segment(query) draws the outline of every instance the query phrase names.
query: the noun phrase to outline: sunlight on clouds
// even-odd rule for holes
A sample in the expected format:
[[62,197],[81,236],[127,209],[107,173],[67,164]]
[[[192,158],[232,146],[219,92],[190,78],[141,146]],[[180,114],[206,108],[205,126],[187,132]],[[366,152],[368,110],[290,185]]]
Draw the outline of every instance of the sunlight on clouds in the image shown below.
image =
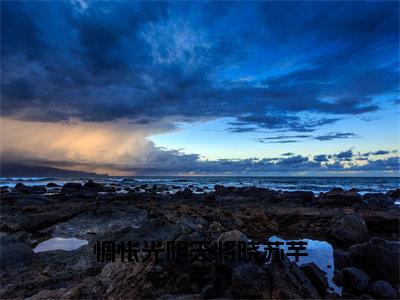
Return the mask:
[[64,167],[61,162],[72,162],[69,168],[75,169],[98,170],[108,169],[100,166],[128,164],[147,152],[153,144],[145,139],[149,131],[142,128],[135,128],[127,122],[87,123],[82,122],[74,123],[25,122],[1,118],[1,149],[3,158],[16,161],[26,159],[33,163],[43,161],[53,162],[55,166],[59,165]]

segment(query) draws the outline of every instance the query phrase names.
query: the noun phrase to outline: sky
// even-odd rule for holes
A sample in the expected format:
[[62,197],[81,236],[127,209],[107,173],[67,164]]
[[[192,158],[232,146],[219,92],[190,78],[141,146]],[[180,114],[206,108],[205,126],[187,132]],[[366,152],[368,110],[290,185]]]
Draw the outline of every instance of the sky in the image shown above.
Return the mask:
[[17,162],[22,164],[48,166],[120,175],[170,175],[399,176],[400,158],[399,81],[399,1],[281,2],[161,2],[80,1],[1,1],[1,163]]

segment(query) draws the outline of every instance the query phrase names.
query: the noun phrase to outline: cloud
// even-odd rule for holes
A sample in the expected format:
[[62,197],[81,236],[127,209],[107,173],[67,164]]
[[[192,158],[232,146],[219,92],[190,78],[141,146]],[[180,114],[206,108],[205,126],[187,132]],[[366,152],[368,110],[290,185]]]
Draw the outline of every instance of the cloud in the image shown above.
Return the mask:
[[334,132],[314,137],[317,140],[322,141],[326,141],[336,139],[344,139],[358,137],[356,134],[348,132],[349,133],[343,133]]
[[[196,154],[189,154],[176,150],[169,150],[158,147],[144,138],[149,134],[147,126],[123,122],[98,124],[90,122],[61,123],[50,126],[45,122],[25,122],[6,119],[2,118],[0,124],[2,129],[1,154],[2,163],[10,162],[34,165],[38,165],[122,175],[132,175],[136,174],[149,175],[194,174],[231,174],[235,175],[298,174],[303,171],[309,174],[327,174],[331,172],[343,172],[352,170],[362,172],[376,171],[389,172],[396,172],[399,158],[395,156],[380,160],[366,160],[362,166],[357,163],[358,158],[353,156],[351,150],[332,155],[323,154],[312,157],[290,153],[284,153],[283,157],[207,160]],[[164,125],[161,120],[157,127],[160,133],[164,131]],[[346,160],[353,165],[345,166],[341,163]],[[42,132],[39,137],[35,132]]]
[[328,158],[328,156],[324,154],[319,154],[321,155],[317,155],[313,157],[313,160],[317,162],[324,162],[328,161],[329,156]]
[[[208,161],[196,154],[185,154],[179,151],[162,149],[145,139],[149,136],[176,130],[177,123],[191,123],[206,120],[228,118],[227,131],[239,133],[272,131],[289,132],[276,137],[259,138],[260,142],[295,143],[309,138],[323,141],[356,137],[355,133],[331,132],[321,136],[310,134],[348,117],[361,118],[367,114],[370,120],[381,109],[385,96],[398,92],[398,22],[399,6],[394,2],[293,3],[255,2],[214,3],[206,2],[107,2],[31,2],[1,1],[1,33],[3,46],[1,50],[1,116],[5,125],[1,154],[3,158],[50,165],[62,164],[94,170],[117,170],[121,172],[165,173],[172,172],[253,172],[257,173],[305,170],[343,170],[342,160],[353,159],[351,150],[340,153],[326,161],[316,155],[314,160],[299,158],[287,160],[276,158]],[[393,168],[393,161],[383,160],[378,163],[364,162],[372,168]]]
[[[181,121],[192,122],[202,118],[236,118],[228,130],[235,132],[246,132],[258,129],[280,129],[298,132],[310,132],[340,120],[345,115],[357,115],[378,110],[379,106],[374,97],[397,90],[398,62],[396,52],[398,6],[390,2],[379,4],[364,3],[350,4],[337,3],[336,16],[320,18],[333,7],[329,2],[311,6],[301,3],[287,5],[280,3],[236,3],[226,6],[222,4],[194,3],[189,4],[164,2],[157,5],[144,2],[97,2],[82,6],[63,2],[45,3],[2,2],[2,35],[5,47],[2,51],[2,67],[4,74],[2,81],[2,116],[10,118],[35,121],[65,121],[76,119],[93,122],[104,122],[129,119],[135,122],[142,119],[168,117],[172,123]],[[275,68],[271,74],[248,76],[245,66],[262,69]],[[284,64],[290,57],[294,60],[286,69],[276,67]],[[237,24],[238,14],[251,21]],[[18,20],[24,16],[24,27]],[[223,6],[225,14],[220,15]]]
[[261,143],[284,143],[289,141],[296,142],[302,140],[309,139],[321,141],[328,141],[336,139],[343,139],[359,137],[358,135],[349,132],[347,133],[332,132],[326,134],[317,136],[309,135],[281,135],[254,139],[257,141]]
[[392,151],[381,150],[377,150],[379,151],[372,152],[368,152],[363,154],[363,156],[376,155],[386,155],[390,153]]
[[335,157],[341,159],[345,159],[353,157],[353,153],[351,149],[350,150],[344,151],[339,153],[335,155]]
[[295,153],[287,152],[285,153],[283,153],[282,156],[293,156],[294,154]]

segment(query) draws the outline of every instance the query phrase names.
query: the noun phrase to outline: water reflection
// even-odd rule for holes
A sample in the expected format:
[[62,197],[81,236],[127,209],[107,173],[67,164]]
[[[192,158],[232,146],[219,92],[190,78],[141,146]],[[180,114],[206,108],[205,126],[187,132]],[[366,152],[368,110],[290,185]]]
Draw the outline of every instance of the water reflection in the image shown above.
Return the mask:
[[[334,291],[340,294],[342,289],[333,283],[334,267],[333,248],[331,244],[325,241],[314,240],[308,239],[301,239],[301,241],[307,242],[306,249],[308,256],[300,256],[297,263],[299,266],[306,263],[314,262],[322,271],[326,272],[326,274],[329,286],[334,289]],[[284,242],[284,245],[280,247],[285,251],[285,253],[289,252],[287,244],[286,246],[286,241],[292,241],[290,240],[285,240],[275,236],[271,236],[268,240],[272,242],[278,241],[280,242]],[[295,261],[295,257],[290,256],[288,257],[291,261]],[[296,241],[300,241],[298,238]]]
[[59,250],[70,251],[75,250],[83,246],[88,244],[88,241],[75,238],[61,238],[55,237],[57,238],[52,238],[43,242],[40,243],[32,250],[37,253],[40,252]]

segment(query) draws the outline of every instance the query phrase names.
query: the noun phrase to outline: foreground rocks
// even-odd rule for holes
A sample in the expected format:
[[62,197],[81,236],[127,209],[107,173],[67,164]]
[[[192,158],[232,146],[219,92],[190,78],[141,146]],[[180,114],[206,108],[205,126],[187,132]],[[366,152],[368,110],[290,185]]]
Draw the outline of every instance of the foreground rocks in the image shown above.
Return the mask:
[[[358,298],[372,297],[383,299],[398,297],[399,284],[399,209],[393,202],[398,192],[360,196],[355,190],[345,191],[338,189],[316,196],[312,193],[303,191],[284,192],[252,187],[232,187],[216,186],[214,191],[207,192],[189,187],[182,189],[163,186],[107,186],[91,181],[83,183],[72,182],[60,187],[53,185],[32,188],[20,185],[2,190],[0,210],[1,299],[30,297],[34,299],[65,298],[147,298],[174,299],[178,297],[197,298],[341,298],[329,288],[326,274],[314,263],[299,265],[274,251],[271,261],[266,264],[264,258],[249,262],[222,263],[202,261],[194,263],[170,263],[149,261],[145,263],[97,262],[93,249],[96,241],[182,241],[243,242],[253,240],[265,241],[267,237],[274,235],[287,239],[307,238],[328,241],[334,246],[335,282],[343,288],[343,297]],[[37,253],[32,250],[40,241],[56,237],[88,240],[88,245],[69,251],[57,250]],[[203,281],[193,280],[192,274],[195,267],[209,268],[208,277]]]

